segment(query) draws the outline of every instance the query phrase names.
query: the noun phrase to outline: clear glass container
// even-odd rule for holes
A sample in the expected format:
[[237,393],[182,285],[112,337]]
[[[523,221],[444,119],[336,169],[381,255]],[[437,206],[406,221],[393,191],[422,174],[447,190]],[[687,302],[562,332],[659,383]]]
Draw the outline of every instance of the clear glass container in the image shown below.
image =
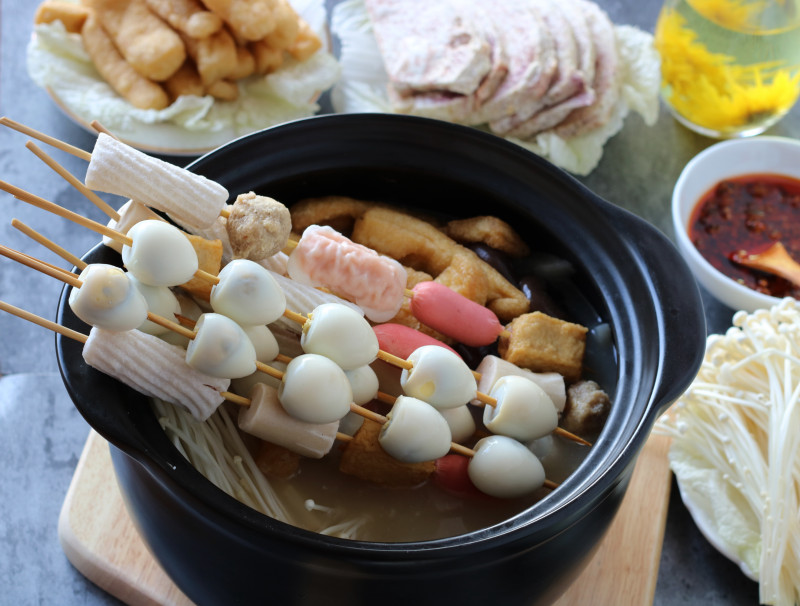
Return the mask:
[[775,123],[792,108],[800,93],[800,0],[665,0],[655,30],[655,43],[662,59],[662,98],[678,120],[689,128],[707,136],[718,138],[744,137],[759,134]]

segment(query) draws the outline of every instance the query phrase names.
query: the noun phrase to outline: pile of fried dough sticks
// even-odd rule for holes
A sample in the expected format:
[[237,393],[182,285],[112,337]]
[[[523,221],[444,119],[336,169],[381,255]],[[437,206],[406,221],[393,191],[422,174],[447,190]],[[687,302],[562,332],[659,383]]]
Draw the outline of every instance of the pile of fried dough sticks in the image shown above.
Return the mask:
[[278,70],[289,56],[302,62],[322,47],[321,40],[286,0],[134,0],[82,0],[78,3],[61,0],[47,0],[37,9],[35,24],[61,21],[69,32],[80,34],[86,51],[100,74],[114,90],[136,107],[142,109],[163,109],[181,95],[209,95],[222,100],[235,100],[239,93],[236,81],[255,74],[264,75]]

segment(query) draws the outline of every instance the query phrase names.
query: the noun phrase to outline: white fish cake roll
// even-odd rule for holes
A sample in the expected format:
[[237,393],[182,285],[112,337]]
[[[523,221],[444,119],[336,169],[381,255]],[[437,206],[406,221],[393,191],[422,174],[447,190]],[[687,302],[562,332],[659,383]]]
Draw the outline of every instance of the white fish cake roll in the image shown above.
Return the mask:
[[379,388],[379,380],[374,370],[369,366],[365,365],[357,368],[345,371],[345,375],[350,383],[353,395],[353,401],[359,405],[363,405],[374,399],[377,395]]
[[186,365],[184,349],[167,343],[155,336],[138,331],[117,333],[93,327],[83,348],[83,357],[87,364],[100,371],[111,376],[146,396],[158,398],[186,408],[198,421],[205,421],[225,399],[221,394],[229,389],[230,381],[205,374]]
[[366,319],[357,312],[346,306],[335,303],[325,303],[318,306],[308,315],[308,319],[302,328],[301,345],[306,353],[315,353],[330,358],[345,370],[352,370],[370,364],[376,359],[379,349],[377,337]]
[[319,459],[326,455],[331,449],[335,440],[339,425],[338,421],[323,424],[303,422],[294,418],[285,411],[280,403],[276,389],[263,383],[256,383],[250,393],[251,404],[240,409],[238,419],[240,429],[263,440],[282,446],[302,456]]
[[[132,284],[145,298],[147,305],[147,311],[171,321],[175,321],[175,314],[181,314],[181,305],[173,291],[165,286],[153,286],[142,283],[133,276],[129,276]],[[170,330],[149,320],[147,320],[138,327],[138,329],[153,335],[160,335]]]
[[197,228],[209,227],[216,219],[229,199],[228,191],[221,185],[204,177],[141,152],[104,133],[99,133],[85,178],[85,185],[92,189],[132,198],[152,208],[166,212],[178,222]]
[[545,391],[551,399],[559,414],[563,411],[566,401],[566,386],[563,376],[557,372],[537,373],[525,369],[494,355],[486,355],[475,370],[482,376],[478,382],[478,392],[489,394],[497,380],[504,376],[515,375],[527,378],[535,383]]
[[545,471],[540,461],[528,448],[510,437],[495,435],[480,439],[475,446],[475,453],[468,464],[468,474],[471,481],[482,493],[501,498],[513,498],[523,496],[543,486],[545,479]]
[[242,325],[265,325],[273,322],[282,316],[286,308],[286,299],[283,291],[270,272],[260,265],[252,261],[244,259],[236,259],[225,266],[219,273],[219,282],[211,288],[210,303],[215,312],[225,315]]
[[498,379],[489,395],[497,400],[496,406],[485,405],[483,417],[484,425],[493,433],[507,436],[526,442],[542,437],[551,433],[558,426],[558,416],[556,410],[547,394],[536,384],[526,378],[517,376],[508,376]]
[[79,276],[83,286],[71,290],[68,303],[74,314],[87,324],[108,330],[118,332],[136,329],[147,320],[148,302],[131,281],[130,276],[120,268],[106,264],[88,264]]
[[280,252],[267,258],[258,260],[257,262],[264,267],[272,272],[279,274],[283,276],[286,274],[288,262],[288,255],[282,252]]
[[339,420],[349,412],[353,397],[349,381],[341,368],[329,358],[314,354],[304,354],[293,359],[288,365],[280,385],[278,394],[282,405],[288,414],[299,420],[310,423],[327,423]]
[[[131,227],[137,223],[146,220],[163,220],[162,218],[146,206],[133,200],[129,200],[119,208],[117,212],[119,216],[118,220],[111,219],[106,225],[111,229],[124,234],[127,234]],[[102,243],[121,254],[123,245],[116,240],[107,236],[103,236]]]
[[462,442],[474,435],[476,428],[476,424],[469,406],[465,405],[454,408],[439,409],[439,413],[445,418],[451,431],[452,440],[455,442]]
[[454,408],[465,404],[477,396],[477,382],[471,370],[459,356],[448,349],[435,345],[426,345],[415,350],[407,359],[414,366],[409,370],[404,368],[400,381],[404,392],[408,395],[425,401],[437,408]]
[[199,318],[195,326],[195,336],[186,348],[186,362],[192,367],[206,374],[230,379],[243,377],[253,374],[257,369],[255,348],[243,329],[231,319],[217,313],[206,313]]
[[449,452],[452,440],[449,425],[439,412],[429,404],[413,397],[399,396],[387,416],[387,422],[382,426],[378,441],[385,452],[397,460],[407,463],[417,463],[438,459]]
[[[365,315],[360,307],[337,296],[317,289],[313,287],[291,279],[271,270],[271,274],[283,291],[286,298],[286,304],[287,308],[304,315],[311,313],[315,308],[324,303],[336,303],[347,306],[356,311],[361,315]],[[281,318],[277,321],[283,326],[294,332],[299,333],[302,328],[295,322],[286,318]]]
[[122,260],[127,270],[143,283],[155,286],[177,286],[191,280],[199,267],[197,253],[186,235],[174,226],[163,221],[145,220],[136,224],[129,230],[128,235],[132,242],[130,246],[124,245],[122,251]]

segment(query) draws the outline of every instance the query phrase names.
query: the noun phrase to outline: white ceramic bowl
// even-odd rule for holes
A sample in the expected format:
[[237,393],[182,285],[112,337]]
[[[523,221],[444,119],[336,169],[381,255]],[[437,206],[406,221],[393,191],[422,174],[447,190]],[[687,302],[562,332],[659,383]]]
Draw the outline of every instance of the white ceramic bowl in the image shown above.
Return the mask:
[[696,156],[685,166],[674,188],[672,200],[672,215],[676,241],[678,248],[700,284],[724,304],[733,309],[750,312],[762,308],[769,308],[781,299],[760,293],[733,280],[712,266],[695,248],[688,235],[688,226],[692,211],[702,196],[722,179],[757,173],[779,174],[800,179],[800,141],[788,138],[760,136],[749,139],[729,140],[712,145]]

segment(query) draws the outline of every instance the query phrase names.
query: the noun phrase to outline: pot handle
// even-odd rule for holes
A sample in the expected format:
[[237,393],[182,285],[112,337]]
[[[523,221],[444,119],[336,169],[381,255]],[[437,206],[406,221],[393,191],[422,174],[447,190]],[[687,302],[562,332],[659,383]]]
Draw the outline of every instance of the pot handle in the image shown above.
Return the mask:
[[654,389],[648,407],[653,420],[665,411],[689,386],[695,377],[704,357],[707,332],[704,308],[699,288],[692,272],[671,240],[653,225],[629,211],[608,203],[603,206],[615,226],[626,235],[626,239],[635,250],[647,272],[645,278],[650,284],[657,304],[654,310],[658,318],[660,349],[659,366]]

